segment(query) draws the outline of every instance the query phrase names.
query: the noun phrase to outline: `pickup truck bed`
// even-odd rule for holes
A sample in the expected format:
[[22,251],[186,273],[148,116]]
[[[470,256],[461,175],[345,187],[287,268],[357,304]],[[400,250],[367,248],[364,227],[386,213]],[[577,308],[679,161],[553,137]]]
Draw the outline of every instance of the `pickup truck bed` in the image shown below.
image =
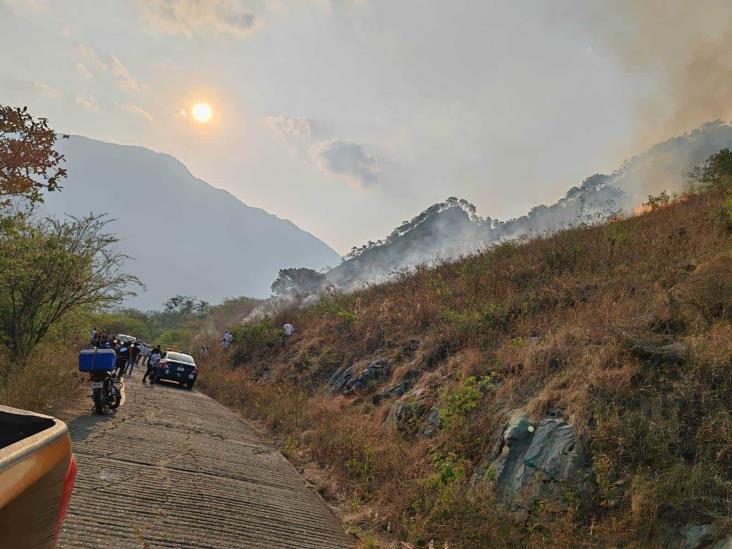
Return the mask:
[[0,406],[0,541],[3,548],[24,548],[28,547],[51,548],[55,546],[56,540],[70,497],[76,470],[76,465],[72,454],[68,429],[64,423],[54,418],[22,410]]

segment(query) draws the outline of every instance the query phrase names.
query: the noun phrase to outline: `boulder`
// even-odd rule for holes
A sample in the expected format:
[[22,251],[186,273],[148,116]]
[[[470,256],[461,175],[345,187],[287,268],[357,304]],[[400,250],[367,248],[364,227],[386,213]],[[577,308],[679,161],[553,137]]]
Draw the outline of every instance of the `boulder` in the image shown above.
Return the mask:
[[501,445],[495,458],[479,470],[482,480],[488,480],[493,484],[497,497],[511,508],[530,509],[538,500],[549,500],[560,502],[565,491],[565,484],[584,479],[586,460],[577,442],[572,428],[563,418],[547,417],[534,424],[522,410],[517,410],[512,413],[503,433]]
[[361,392],[374,386],[381,381],[387,378],[391,368],[391,362],[385,358],[379,358],[370,363],[364,370],[354,375],[354,370],[353,366],[339,368],[331,377],[328,382],[329,389],[333,393],[340,393],[344,395],[350,395],[357,392]]

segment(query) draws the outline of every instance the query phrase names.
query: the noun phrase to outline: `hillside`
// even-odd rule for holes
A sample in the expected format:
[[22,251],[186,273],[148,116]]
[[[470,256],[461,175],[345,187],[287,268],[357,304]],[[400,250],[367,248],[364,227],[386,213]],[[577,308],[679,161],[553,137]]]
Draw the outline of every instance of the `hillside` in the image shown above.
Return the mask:
[[114,220],[109,229],[122,238],[122,249],[134,259],[127,267],[145,283],[147,290],[127,305],[143,308],[159,308],[163,301],[176,294],[192,295],[215,303],[227,297],[241,295],[264,297],[269,296],[269,286],[280,268],[297,263],[316,269],[339,263],[339,256],[323,242],[288,221],[246,205],[227,192],[213,187],[192,175],[182,163],[170,156],[139,147],[123,146],[74,136],[59,142],[59,149],[66,157],[69,176],[61,192],[48,194],[45,205],[48,212],[57,215],[69,214],[78,216],[90,213],[109,213]]
[[481,218],[464,209],[473,206],[455,199],[431,206],[413,220],[409,230],[355,250],[352,256],[328,273],[328,279],[339,287],[348,288],[358,287],[364,283],[384,280],[397,271],[437,260],[454,259],[500,241],[527,236],[541,235],[579,224],[606,218],[615,212],[630,212],[648,197],[664,191],[678,193],[685,191],[688,173],[712,154],[726,147],[732,147],[732,124],[714,120],[688,133],[657,144],[629,160],[611,174],[595,174],[585,179],[580,185],[571,187],[563,198],[548,206],[539,204],[524,216],[508,220]]
[[[505,243],[464,259],[402,275],[391,282],[348,294],[324,294],[317,304],[240,327],[233,355],[208,357],[200,383],[206,391],[265,425],[281,443],[281,449],[340,511],[345,524],[368,546],[394,546],[401,539],[417,546],[488,547],[706,547],[730,534],[732,479],[732,193],[731,164],[714,189],[685,197],[648,213],[599,225],[585,225],[522,243]],[[288,320],[298,329],[288,347],[280,348],[279,327]]]

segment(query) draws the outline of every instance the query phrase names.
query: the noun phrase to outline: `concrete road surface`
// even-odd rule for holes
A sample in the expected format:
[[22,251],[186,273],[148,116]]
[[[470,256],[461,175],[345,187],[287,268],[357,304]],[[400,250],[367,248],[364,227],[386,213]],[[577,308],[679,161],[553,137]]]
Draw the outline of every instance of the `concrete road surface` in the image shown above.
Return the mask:
[[332,548],[351,547],[353,543],[319,497],[304,482],[279,452],[263,444],[253,430],[233,412],[206,396],[171,385],[148,386],[141,383],[142,372],[136,371],[134,377],[125,384],[126,400],[118,410],[107,416],[95,416],[91,399],[86,400],[68,415],[74,453],[78,462],[78,476],[59,544],[63,548],[183,547]]

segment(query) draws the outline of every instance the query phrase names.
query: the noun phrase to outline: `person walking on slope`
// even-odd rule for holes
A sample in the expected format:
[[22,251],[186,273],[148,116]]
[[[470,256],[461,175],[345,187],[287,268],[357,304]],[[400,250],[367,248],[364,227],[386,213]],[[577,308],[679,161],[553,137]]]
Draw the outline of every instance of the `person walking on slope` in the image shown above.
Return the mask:
[[152,384],[156,381],[157,377],[157,369],[159,364],[162,357],[162,352],[158,344],[151,352],[147,361],[147,369],[142,381],[144,384],[149,375],[150,377],[150,383]]
[[287,322],[283,325],[282,334],[281,347],[284,348],[288,346],[289,340],[295,330],[293,324]]

